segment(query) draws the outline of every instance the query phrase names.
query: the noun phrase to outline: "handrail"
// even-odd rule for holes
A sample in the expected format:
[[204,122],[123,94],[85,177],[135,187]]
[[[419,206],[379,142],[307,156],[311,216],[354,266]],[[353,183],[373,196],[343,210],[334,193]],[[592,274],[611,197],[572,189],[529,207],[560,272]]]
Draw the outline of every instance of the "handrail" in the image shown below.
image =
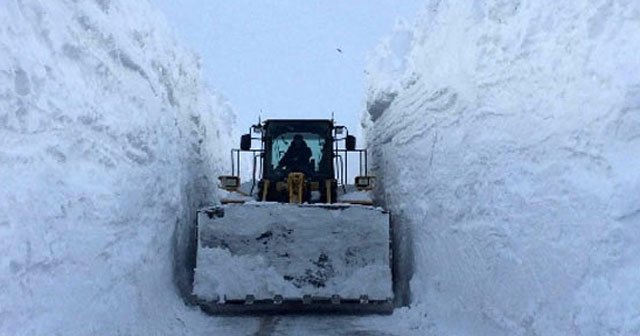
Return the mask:
[[232,170],[231,172],[231,176],[235,176],[239,177],[240,175],[240,156],[241,152],[252,152],[255,158],[256,153],[262,154],[265,151],[262,149],[257,149],[243,150],[235,148],[237,149],[231,149],[231,166]]
[[[348,175],[348,163],[346,159],[349,153],[358,153],[359,157],[359,175],[368,175],[368,154],[367,149],[356,149],[351,151],[344,149],[335,149],[336,155],[336,159],[340,158],[340,165],[342,169],[341,173],[340,178],[341,183],[346,184],[346,180]],[[345,159],[343,160],[340,154],[344,154]]]

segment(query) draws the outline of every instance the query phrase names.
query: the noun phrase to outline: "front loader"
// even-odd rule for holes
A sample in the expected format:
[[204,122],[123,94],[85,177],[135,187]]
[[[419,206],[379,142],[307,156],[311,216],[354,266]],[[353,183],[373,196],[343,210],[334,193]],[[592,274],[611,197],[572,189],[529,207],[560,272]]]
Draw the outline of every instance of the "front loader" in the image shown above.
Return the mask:
[[[389,314],[393,311],[392,255],[389,213],[373,204],[370,191],[375,178],[367,175],[367,154],[365,149],[356,149],[354,137],[348,134],[346,127],[335,125],[334,120],[269,120],[250,127],[250,133],[242,136],[240,149],[232,150],[232,175],[220,176],[221,204],[198,210],[197,218],[197,245],[193,292],[196,301],[204,311],[214,314],[265,314],[302,313]],[[241,154],[249,154],[253,164],[252,180],[242,184],[240,180]],[[349,154],[358,155],[360,172],[353,185],[346,185]]]

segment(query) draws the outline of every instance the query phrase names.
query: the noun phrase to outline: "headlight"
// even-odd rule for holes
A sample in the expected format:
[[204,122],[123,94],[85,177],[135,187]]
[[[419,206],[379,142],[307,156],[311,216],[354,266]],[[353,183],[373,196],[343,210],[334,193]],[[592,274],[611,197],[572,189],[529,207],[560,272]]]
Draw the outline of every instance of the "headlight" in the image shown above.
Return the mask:
[[357,176],[355,179],[355,185],[358,190],[369,190],[373,188],[373,183],[375,179],[375,177],[371,176]]
[[240,185],[240,178],[236,176],[219,176],[220,186],[222,188],[228,191],[234,191],[238,189]]

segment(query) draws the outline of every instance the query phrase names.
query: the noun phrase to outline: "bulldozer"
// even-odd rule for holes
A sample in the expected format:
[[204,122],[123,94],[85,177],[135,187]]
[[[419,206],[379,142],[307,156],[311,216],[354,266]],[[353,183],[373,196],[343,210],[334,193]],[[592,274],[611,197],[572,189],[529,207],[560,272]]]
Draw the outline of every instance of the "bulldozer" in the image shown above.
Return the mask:
[[[368,174],[366,149],[356,149],[356,139],[345,126],[337,125],[334,120],[270,119],[251,126],[248,133],[241,136],[240,148],[231,150],[231,174],[218,177],[221,203],[197,210],[196,254],[192,295],[201,309],[210,314],[288,314],[292,313],[389,314],[393,312],[392,235],[388,212],[374,203],[372,193],[375,177]],[[349,157],[358,156],[358,172],[353,184],[348,184]],[[250,171],[242,171],[241,164],[251,163]],[[241,182],[242,174],[251,176],[248,182]]]

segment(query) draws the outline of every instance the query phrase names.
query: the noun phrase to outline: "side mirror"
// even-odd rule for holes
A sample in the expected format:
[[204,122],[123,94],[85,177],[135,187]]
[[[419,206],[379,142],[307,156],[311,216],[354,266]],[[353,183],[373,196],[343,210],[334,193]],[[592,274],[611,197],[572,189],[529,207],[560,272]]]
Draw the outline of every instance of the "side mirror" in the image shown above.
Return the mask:
[[345,140],[345,146],[347,151],[354,151],[356,148],[356,140],[355,136],[349,135],[348,134]]
[[249,134],[245,134],[241,136],[240,150],[247,151],[251,149],[251,135]]

